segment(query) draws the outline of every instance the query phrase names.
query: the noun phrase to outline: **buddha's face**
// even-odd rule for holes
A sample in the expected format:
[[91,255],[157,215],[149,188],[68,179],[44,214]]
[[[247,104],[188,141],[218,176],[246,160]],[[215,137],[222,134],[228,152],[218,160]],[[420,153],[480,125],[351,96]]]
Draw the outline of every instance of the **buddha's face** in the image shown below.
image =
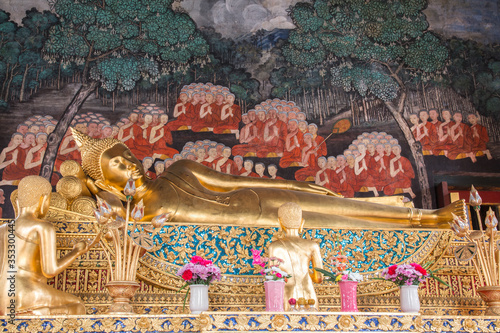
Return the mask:
[[143,180],[144,176],[144,170],[141,163],[124,144],[117,144],[116,145],[106,150],[103,154],[101,160],[101,167],[104,177],[106,183],[122,191],[130,177],[135,180]]

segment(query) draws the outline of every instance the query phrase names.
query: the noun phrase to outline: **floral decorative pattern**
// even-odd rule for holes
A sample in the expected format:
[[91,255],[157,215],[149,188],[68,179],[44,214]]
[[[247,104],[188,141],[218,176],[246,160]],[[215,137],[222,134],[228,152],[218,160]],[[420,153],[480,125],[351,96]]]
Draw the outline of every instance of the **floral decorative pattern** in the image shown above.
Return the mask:
[[500,320],[497,316],[493,318],[468,316],[459,317],[455,316],[442,316],[408,315],[395,313],[391,315],[385,314],[362,313],[353,315],[340,313],[322,312],[311,314],[284,313],[274,314],[254,312],[242,312],[228,313],[206,312],[198,316],[192,315],[132,315],[125,317],[105,315],[66,318],[62,316],[52,316],[47,318],[25,317],[14,318],[14,325],[9,324],[5,318],[0,319],[0,328],[8,332],[77,332],[81,333],[94,332],[102,333],[107,332],[202,332],[233,331],[259,332],[268,331],[331,331],[354,332],[366,331],[379,332],[383,331],[400,332],[439,332],[470,333],[479,331],[495,333],[500,330]]

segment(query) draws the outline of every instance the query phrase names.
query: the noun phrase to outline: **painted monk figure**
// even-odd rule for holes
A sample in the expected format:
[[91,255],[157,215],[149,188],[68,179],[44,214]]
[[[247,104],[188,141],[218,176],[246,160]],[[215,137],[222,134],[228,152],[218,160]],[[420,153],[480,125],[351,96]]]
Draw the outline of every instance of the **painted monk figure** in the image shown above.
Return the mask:
[[173,212],[171,221],[216,224],[248,225],[250,220],[254,226],[274,226],[277,218],[277,208],[287,202],[300,203],[308,227],[360,227],[394,228],[403,227],[448,228],[448,222],[452,220],[451,212],[467,220],[466,207],[463,201],[458,201],[442,209],[432,210],[390,206],[341,198],[331,191],[315,184],[293,181],[243,177],[220,173],[194,161],[180,160],[170,165],[160,177],[153,181],[147,179],[141,164],[125,145],[115,139],[94,139],[73,130],[74,136],[82,151],[82,165],[86,174],[94,181],[95,185],[106,192],[100,192],[99,196],[107,200],[117,212],[123,212],[122,204],[117,197],[124,198],[123,191],[130,177],[135,180],[137,191],[133,198],[132,205],[143,199],[145,207],[144,221],[164,212]]

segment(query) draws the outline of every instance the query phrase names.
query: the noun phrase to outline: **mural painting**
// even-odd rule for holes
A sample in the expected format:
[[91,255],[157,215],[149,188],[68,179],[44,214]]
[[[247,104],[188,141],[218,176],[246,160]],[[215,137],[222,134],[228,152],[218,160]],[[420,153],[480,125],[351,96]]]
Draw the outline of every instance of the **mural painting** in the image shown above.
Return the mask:
[[[154,179],[178,159],[191,159],[224,173],[254,177],[297,180],[316,183],[348,197],[388,196],[401,194],[418,207],[435,208],[433,175],[437,173],[491,173],[496,171],[499,156],[500,80],[500,54],[498,45],[442,35],[431,29],[425,13],[427,1],[328,1],[292,2],[286,14],[251,26],[247,34],[200,19],[200,8],[188,1],[51,0],[38,8],[28,9],[20,22],[13,21],[7,10],[0,10],[0,105],[1,111],[0,198],[9,196],[23,176],[39,174],[55,182],[61,177],[59,167],[64,160],[82,160],[70,127],[95,138],[114,137],[124,142],[143,163],[148,176]],[[14,217],[8,201],[1,199],[2,218]],[[207,2],[203,5],[216,12],[218,3]]]

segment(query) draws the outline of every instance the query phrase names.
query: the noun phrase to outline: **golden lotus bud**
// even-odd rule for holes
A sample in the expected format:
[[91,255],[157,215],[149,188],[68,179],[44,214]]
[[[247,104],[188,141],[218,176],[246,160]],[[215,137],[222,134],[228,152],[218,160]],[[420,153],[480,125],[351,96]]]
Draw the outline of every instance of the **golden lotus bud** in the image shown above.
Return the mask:
[[123,191],[126,196],[134,196],[136,192],[135,180],[131,178],[127,181],[126,187],[125,185],[124,191]]
[[109,220],[109,218],[105,217],[100,211],[96,210],[94,210],[94,214],[96,218],[96,221],[100,224],[106,224]]
[[160,228],[167,222],[171,215],[170,211],[169,213],[164,213],[160,215],[154,217],[151,222],[154,228]]
[[144,216],[144,209],[143,200],[141,199],[135,206],[131,213],[131,218],[135,221],[141,221]]
[[105,201],[101,199],[98,197],[99,210],[102,215],[106,218],[110,218],[112,214],[112,209],[110,205]]
[[495,229],[498,224],[498,221],[494,212],[491,207],[490,207],[486,215],[485,222],[486,226],[490,229]]
[[462,237],[466,236],[469,230],[469,223],[465,220],[458,216],[452,213],[453,219],[453,221],[449,223],[452,230],[455,232],[458,237]]
[[472,185],[470,193],[469,201],[470,205],[475,206],[473,207],[479,206],[482,204],[482,200],[474,186]]

